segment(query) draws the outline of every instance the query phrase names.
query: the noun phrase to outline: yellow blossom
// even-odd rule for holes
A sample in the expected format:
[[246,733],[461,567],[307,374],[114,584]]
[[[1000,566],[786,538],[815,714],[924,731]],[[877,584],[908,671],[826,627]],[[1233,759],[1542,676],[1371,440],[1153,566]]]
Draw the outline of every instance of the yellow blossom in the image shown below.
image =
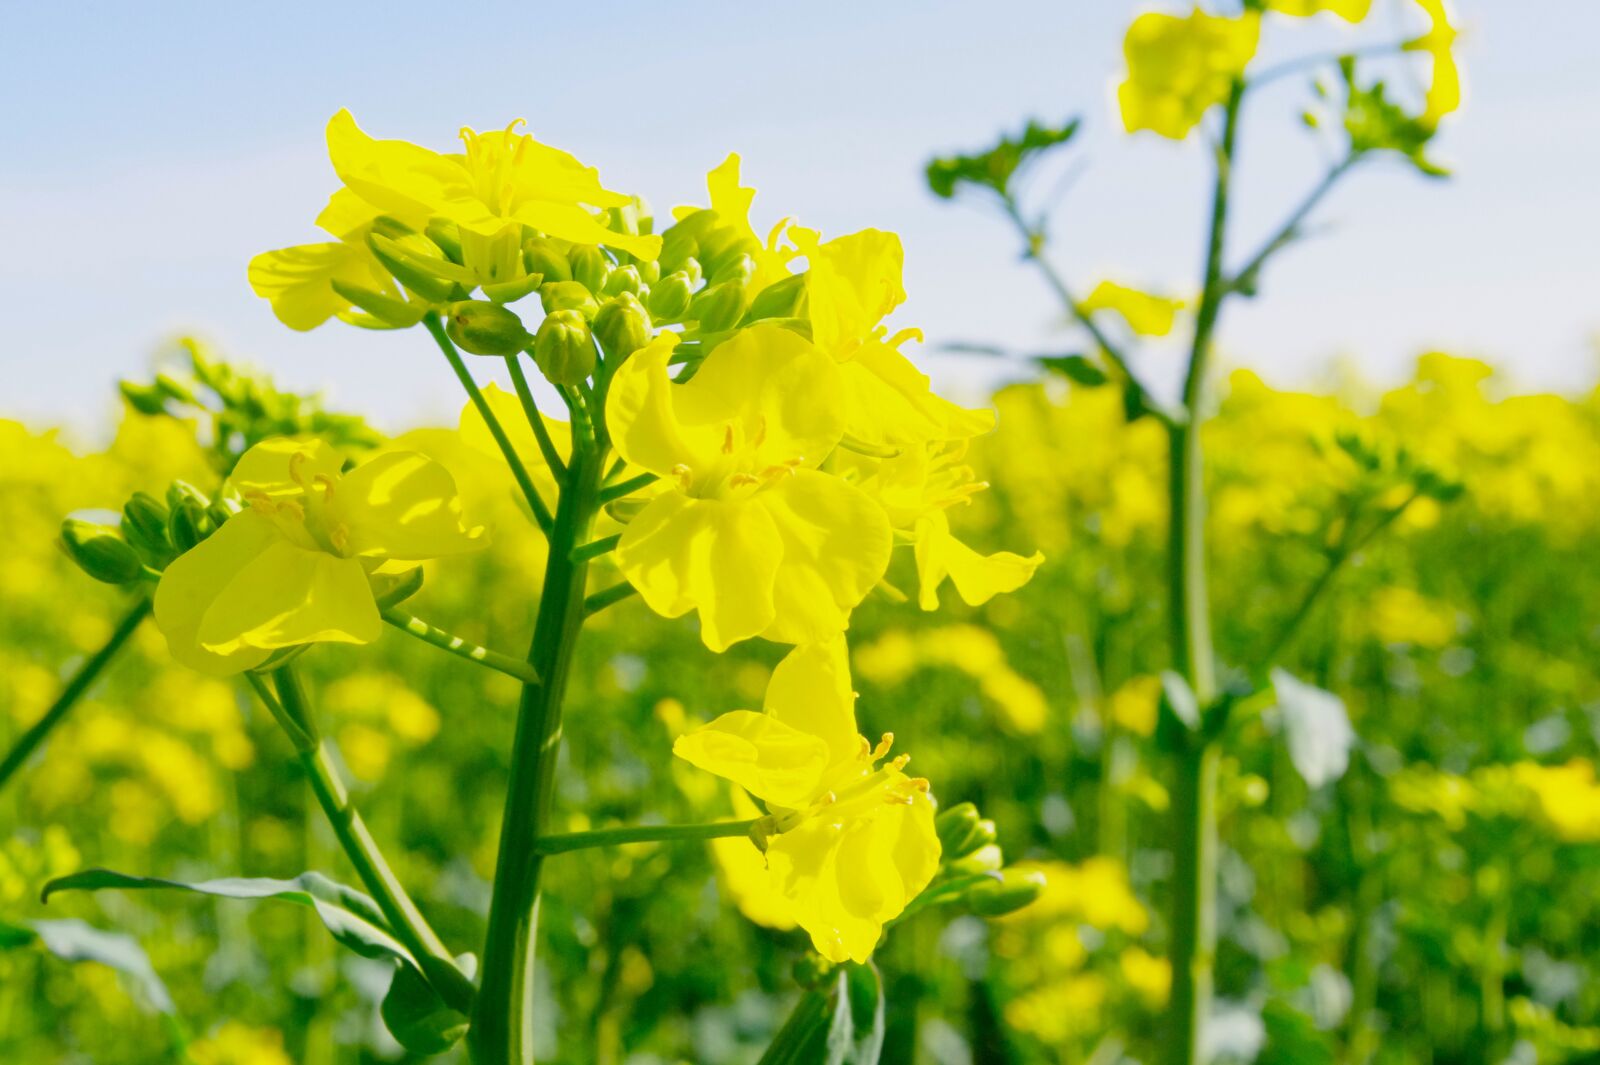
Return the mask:
[[1184,300],[1156,295],[1109,280],[1101,280],[1082,303],[1081,310],[1091,314],[1100,311],[1109,311],[1120,316],[1134,333],[1143,336],[1167,336],[1171,331],[1178,311],[1186,305]]
[[1172,139],[1184,139],[1210,108],[1227,100],[1233,81],[1240,77],[1256,50],[1260,25],[1259,16],[1251,11],[1239,17],[1214,17],[1197,8],[1187,18],[1159,12],[1142,13],[1129,27],[1124,46],[1128,70],[1126,80],[1119,86],[1118,96],[1124,127],[1130,132],[1147,129]]
[[1269,10],[1296,17],[1310,17],[1323,12],[1332,13],[1350,23],[1357,23],[1365,19],[1370,12],[1372,0],[1267,0],[1266,5]]
[[1461,77],[1452,51],[1458,32],[1451,22],[1445,0],[1417,0],[1430,21],[1430,28],[1426,33],[1405,43],[1406,50],[1425,53],[1431,60],[1431,76],[1426,93],[1424,110],[1419,120],[1429,126],[1436,125],[1443,116],[1457,110],[1461,103]]

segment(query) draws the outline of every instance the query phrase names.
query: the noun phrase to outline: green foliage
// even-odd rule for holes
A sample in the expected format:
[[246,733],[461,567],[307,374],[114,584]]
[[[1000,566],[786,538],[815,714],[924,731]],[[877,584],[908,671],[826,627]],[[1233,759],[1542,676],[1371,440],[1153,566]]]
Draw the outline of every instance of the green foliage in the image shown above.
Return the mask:
[[1074,118],[1058,126],[1050,126],[1031,120],[1018,136],[1003,137],[992,147],[980,152],[937,157],[928,163],[924,172],[928,186],[938,197],[950,199],[965,188],[988,189],[1004,199],[1012,195],[1015,183],[1028,166],[1051,149],[1068,144],[1078,132],[1082,121]]

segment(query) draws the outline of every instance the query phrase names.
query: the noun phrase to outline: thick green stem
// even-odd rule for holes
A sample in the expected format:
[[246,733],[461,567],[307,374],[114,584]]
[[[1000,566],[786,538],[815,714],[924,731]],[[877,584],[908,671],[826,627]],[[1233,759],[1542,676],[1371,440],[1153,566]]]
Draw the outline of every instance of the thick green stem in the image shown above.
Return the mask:
[[54,729],[65,717],[113,659],[137,627],[152,611],[151,599],[141,598],[124,616],[103,646],[80,665],[63,688],[57,699],[45,712],[18,740],[0,763],[0,790],[34,753]]
[[573,833],[542,836],[536,843],[536,849],[542,856],[600,847],[635,843],[704,840],[747,835],[758,819],[745,820],[694,824],[662,825],[635,825]]
[[[1223,269],[1231,176],[1243,82],[1235,80],[1225,107],[1221,140],[1216,147],[1216,163],[1202,289],[1178,419],[1170,425],[1169,605],[1173,666],[1187,680],[1204,715],[1212,710],[1217,693],[1206,570],[1205,506],[1200,435],[1206,375],[1218,316],[1228,288]],[[1164,1060],[1173,1065],[1198,1065],[1204,1025],[1211,1009],[1215,945],[1217,733],[1204,718],[1181,747],[1171,810],[1174,860],[1170,918],[1172,985]]]
[[470,983],[393,872],[349,796],[348,789],[325,741],[317,736],[305,692],[294,669],[286,666],[273,672],[279,703],[274,708],[264,684],[256,688],[275,716],[292,721],[298,728],[288,731],[314,793],[340,845],[395,934],[416,959],[424,975],[447,1004],[463,1013],[470,1009],[474,991]]
[[513,677],[527,684],[537,684],[540,678],[528,663],[512,656],[472,643],[396,608],[387,608],[382,611],[383,620],[392,626],[424,642],[467,660]]
[[602,456],[593,444],[582,439],[575,418],[573,447],[550,536],[548,561],[528,660],[544,683],[524,686],[517,722],[482,968],[483,976],[467,1039],[475,1065],[525,1065],[532,1061],[533,1024],[532,1001],[538,903],[543,856],[539,848],[549,818],[562,725],[562,706],[573,652],[583,621],[587,561],[573,558],[574,548],[588,540],[597,510]]

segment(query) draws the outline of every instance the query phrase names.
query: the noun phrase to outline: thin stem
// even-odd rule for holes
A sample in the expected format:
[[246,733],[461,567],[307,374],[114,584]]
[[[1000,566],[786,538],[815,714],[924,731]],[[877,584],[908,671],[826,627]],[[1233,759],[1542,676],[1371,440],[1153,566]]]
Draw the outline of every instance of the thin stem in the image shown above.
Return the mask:
[[1363,156],[1354,154],[1346,156],[1328,170],[1291,213],[1285,221],[1246,263],[1227,282],[1228,289],[1234,291],[1253,288],[1260,270],[1268,259],[1297,237],[1300,226],[1346,173],[1350,171]]
[[635,825],[564,834],[545,835],[536,842],[536,851],[545,856],[585,849],[636,843],[715,839],[747,835],[759,819],[694,824],[664,825]]
[[123,617],[103,646],[81,664],[66,683],[57,699],[45,712],[16,742],[0,764],[0,790],[60,723],[114,658],[138,626],[152,611],[151,599],[141,598]]
[[518,355],[512,354],[504,357],[526,418],[547,464],[558,476],[565,472],[566,467],[537,407]]
[[528,663],[513,656],[471,643],[455,635],[396,608],[388,608],[382,611],[382,618],[390,625],[424,642],[471,662],[495,670],[529,684],[539,684],[538,675]]
[[[1203,713],[1210,711],[1217,695],[1206,570],[1203,465],[1199,433],[1203,391],[1216,323],[1227,289],[1223,269],[1231,180],[1243,83],[1236,78],[1229,92],[1217,154],[1201,295],[1183,389],[1181,418],[1170,425],[1168,570],[1171,653],[1174,666],[1188,682]],[[1196,1065],[1201,1059],[1202,1030],[1211,1007],[1215,949],[1217,731],[1203,724],[1182,746],[1171,810],[1174,854],[1170,955],[1173,980],[1169,1014],[1171,1029],[1164,1048],[1164,1060],[1174,1065]]]
[[1343,51],[1317,53],[1285,60],[1252,75],[1246,89],[1252,90],[1293,74],[1335,64],[1346,58],[1379,58],[1402,54],[1404,45],[1397,43],[1375,45]]
[[591,617],[613,605],[628,599],[638,591],[631,583],[624,581],[588,596],[583,603],[585,617]]
[[643,473],[624,481],[603,488],[600,493],[600,502],[604,504],[617,500],[653,483],[658,479],[656,475],[651,473]]
[[615,549],[621,538],[621,534],[615,534],[594,541],[582,544],[574,548],[571,554],[574,561],[587,561],[601,556]]
[[474,1006],[468,1040],[474,1065],[525,1065],[532,1061],[534,960],[543,856],[539,848],[552,805],[558,749],[562,734],[562,705],[575,646],[584,620],[584,595],[588,562],[572,558],[574,548],[588,539],[598,507],[598,485],[604,456],[575,410],[572,457],[562,481],[536,622],[528,659],[544,683],[524,686],[518,714],[483,959],[481,987]]
[[[367,890],[371,893],[397,938],[407,947],[421,968],[423,975],[450,1007],[465,1012],[471,1005],[474,993],[471,981],[465,976],[393,872],[360,815],[350,801],[349,792],[326,741],[317,738],[304,687],[291,665],[273,671],[278,706],[267,705],[280,720],[287,718],[302,725],[291,737],[316,797],[341,846]],[[256,681],[258,694],[265,694],[265,685]]]
[[539,526],[549,535],[553,519],[523,463],[498,419],[449,338],[436,312],[430,312],[423,317],[424,324],[444,354],[503,455]]

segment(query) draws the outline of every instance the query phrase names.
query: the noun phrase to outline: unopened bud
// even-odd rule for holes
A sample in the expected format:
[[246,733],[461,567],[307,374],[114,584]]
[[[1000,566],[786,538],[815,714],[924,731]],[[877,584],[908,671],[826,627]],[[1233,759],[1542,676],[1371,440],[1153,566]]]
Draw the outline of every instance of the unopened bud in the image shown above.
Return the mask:
[[759,249],[758,243],[749,234],[731,226],[717,226],[700,237],[698,257],[708,276],[719,281],[753,270],[753,260],[747,265],[743,260],[750,259],[751,254]]
[[978,882],[963,893],[962,900],[970,911],[984,917],[997,917],[1014,912],[1036,901],[1046,886],[1045,874],[1036,870],[1023,872],[1013,869],[1003,869],[993,876]]
[[631,264],[612,269],[602,289],[604,295],[615,296],[627,293],[637,296],[641,290],[642,284],[638,268]]
[[654,286],[661,277],[661,269],[658,261],[654,260],[635,262],[641,281],[648,286]]
[[550,283],[541,286],[540,293],[541,301],[547,315],[566,310],[573,310],[582,314],[585,319],[592,319],[598,310],[598,304],[589,290],[576,280]]
[[189,551],[213,532],[216,527],[204,502],[191,496],[184,496],[171,507],[168,522],[168,536],[175,549],[180,553]]
[[1004,857],[1000,847],[992,843],[978,847],[957,860],[946,863],[949,875],[971,875],[999,870],[1004,863]]
[[687,310],[693,295],[693,289],[687,271],[679,270],[667,276],[651,287],[647,307],[654,318],[664,321],[675,321],[681,318]]
[[651,335],[651,323],[649,314],[636,296],[630,293],[624,293],[605,303],[594,319],[593,332],[608,359],[615,363],[619,363],[650,341]]
[[575,245],[570,250],[567,257],[571,265],[572,279],[593,293],[598,294],[602,291],[610,271],[610,264],[605,255],[596,245]]
[[980,820],[979,812],[972,802],[963,802],[940,812],[935,821],[936,832],[944,855],[947,859],[957,859],[976,847],[966,847],[966,842],[973,834]]
[[148,559],[159,564],[167,560],[173,552],[167,529],[169,514],[167,506],[147,492],[139,491],[132,495],[123,508],[122,534],[129,544]]
[[787,318],[796,316],[802,300],[806,293],[806,274],[797,274],[768,286],[759,292],[751,302],[747,316],[751,320],[774,318]]
[[465,300],[451,305],[446,329],[451,339],[464,350],[477,355],[512,355],[522,350],[532,339],[517,314],[502,305],[487,301]]
[[440,218],[429,220],[424,232],[427,237],[448,259],[457,264],[464,263],[459,227],[457,224]]
[[138,579],[143,571],[143,563],[135,551],[113,527],[69,518],[62,523],[61,542],[68,556],[90,577],[107,584],[126,584]]
[[525,245],[523,253],[523,262],[528,273],[541,275],[546,283],[572,280],[572,270],[566,254],[554,242],[547,238],[533,238]]
[[594,341],[587,321],[579,311],[567,309],[555,311],[547,315],[537,331],[533,350],[534,360],[547,380],[555,384],[576,384],[587,378],[594,370],[596,363]]
[[746,286],[742,280],[731,280],[712,285],[694,296],[687,313],[687,318],[698,322],[702,333],[720,332],[734,328],[742,318],[747,305],[746,298]]

